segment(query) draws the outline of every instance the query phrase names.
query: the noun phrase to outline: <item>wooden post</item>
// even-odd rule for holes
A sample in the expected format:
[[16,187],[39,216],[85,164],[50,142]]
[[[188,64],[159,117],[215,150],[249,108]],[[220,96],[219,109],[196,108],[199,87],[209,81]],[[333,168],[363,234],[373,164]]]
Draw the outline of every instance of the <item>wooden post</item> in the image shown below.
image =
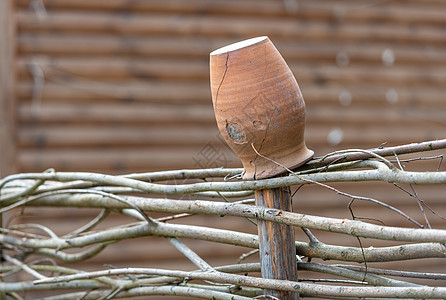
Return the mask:
[[[14,125],[15,121],[14,104],[14,82],[13,61],[15,46],[14,38],[15,30],[15,26],[13,16],[13,0],[0,0],[0,178],[4,177],[16,171],[15,161],[16,157],[15,148],[15,130]],[[0,214],[0,227],[3,227],[4,214]],[[0,292],[0,300],[7,299],[5,292]],[[3,261],[3,249],[0,247],[0,260]]]
[[[259,246],[262,278],[275,279],[297,281],[297,271],[296,252],[293,227],[281,224],[260,220],[258,222]],[[255,191],[256,205],[264,207],[292,211],[290,187],[284,187],[278,188],[259,190]],[[265,294],[273,296],[279,299],[299,299],[299,294],[295,292],[291,292],[271,290],[265,290]]]
[[15,42],[14,36],[15,30],[13,4],[13,0],[1,0],[0,3],[0,178],[16,172],[15,130],[14,125],[15,121],[14,100],[14,65],[13,60],[14,56]]

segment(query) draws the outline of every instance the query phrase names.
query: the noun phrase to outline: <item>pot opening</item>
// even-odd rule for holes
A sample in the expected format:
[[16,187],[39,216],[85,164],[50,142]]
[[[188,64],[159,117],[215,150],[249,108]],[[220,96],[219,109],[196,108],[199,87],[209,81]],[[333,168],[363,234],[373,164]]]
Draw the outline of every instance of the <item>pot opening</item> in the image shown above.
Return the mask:
[[257,43],[265,40],[269,38],[266,36],[259,36],[261,37],[257,37],[234,43],[215,50],[209,54],[212,55],[210,56],[229,52],[243,48]]

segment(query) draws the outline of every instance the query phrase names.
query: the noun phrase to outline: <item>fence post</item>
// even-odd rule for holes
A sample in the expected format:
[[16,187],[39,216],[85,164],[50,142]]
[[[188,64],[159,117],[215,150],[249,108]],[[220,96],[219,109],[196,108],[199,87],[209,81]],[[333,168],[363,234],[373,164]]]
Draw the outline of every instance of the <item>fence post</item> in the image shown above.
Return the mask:
[[[286,280],[290,280],[297,281],[297,273],[296,252],[293,228],[283,224],[259,220],[258,223],[259,247],[261,266],[262,278]],[[292,211],[290,187],[281,187],[270,189],[258,190],[255,192],[256,204],[258,206],[283,210],[288,211]],[[265,290],[266,294],[282,299],[298,299],[299,295],[295,292],[280,291],[272,290]]]

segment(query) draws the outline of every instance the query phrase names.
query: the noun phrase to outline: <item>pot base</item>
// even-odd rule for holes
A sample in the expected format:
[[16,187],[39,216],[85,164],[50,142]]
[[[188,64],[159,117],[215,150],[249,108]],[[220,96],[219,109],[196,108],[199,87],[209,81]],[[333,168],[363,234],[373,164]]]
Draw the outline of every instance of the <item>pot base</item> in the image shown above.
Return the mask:
[[297,151],[291,154],[284,158],[272,161],[265,158],[259,156],[248,166],[244,166],[244,171],[242,175],[243,180],[252,180],[269,178],[288,172],[284,167],[290,170],[292,170],[304,164],[313,158],[314,154],[312,150],[307,149],[305,145]]

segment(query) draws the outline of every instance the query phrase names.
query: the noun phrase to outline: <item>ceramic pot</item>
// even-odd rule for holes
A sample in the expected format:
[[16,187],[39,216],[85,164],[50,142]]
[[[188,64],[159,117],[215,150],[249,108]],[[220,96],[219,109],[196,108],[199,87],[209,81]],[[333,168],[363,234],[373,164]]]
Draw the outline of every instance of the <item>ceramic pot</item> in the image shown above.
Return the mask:
[[[306,148],[304,138],[305,116],[305,107],[304,100],[293,74],[280,54],[267,36],[254,38],[229,45],[213,51],[210,55],[210,77],[213,105],[218,127],[225,140],[241,160],[244,168],[243,179],[248,180],[272,177],[286,171],[280,164],[290,169],[300,166],[312,158],[314,152]],[[256,153],[254,147],[262,156]]]

